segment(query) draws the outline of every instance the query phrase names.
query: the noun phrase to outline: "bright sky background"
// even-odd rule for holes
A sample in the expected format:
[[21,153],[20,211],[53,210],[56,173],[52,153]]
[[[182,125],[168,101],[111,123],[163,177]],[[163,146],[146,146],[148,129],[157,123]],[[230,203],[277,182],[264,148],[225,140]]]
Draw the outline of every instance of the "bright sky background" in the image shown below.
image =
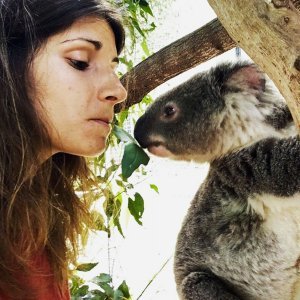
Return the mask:
[[[86,251],[94,261],[101,261],[95,270],[95,274],[90,274],[90,278],[102,272],[108,273],[108,269],[112,270],[116,287],[125,278],[133,296],[133,300],[137,300],[137,298],[152,278],[161,268],[166,261],[171,258],[164,269],[159,274],[140,299],[145,300],[174,300],[178,299],[174,282],[172,257],[175,250],[176,238],[189,205],[197,189],[205,177],[208,169],[208,165],[195,165],[191,163],[176,162],[153,157],[147,167],[148,179],[137,186],[134,192],[140,192],[145,201],[145,212],[142,220],[144,226],[139,226],[132,218],[123,225],[126,238],[124,239],[117,234],[117,238],[110,242],[110,267],[106,264],[108,260],[106,234],[100,235]],[[151,39],[155,52],[163,47],[200,27],[216,17],[214,13],[205,0],[176,0],[167,10],[161,20],[162,24],[156,30]],[[207,68],[218,61],[226,59],[235,59],[234,50],[214,60],[175,78],[158,88],[152,93],[154,97],[189,77],[197,70]],[[159,195],[149,188],[150,183],[156,184],[159,188]]]

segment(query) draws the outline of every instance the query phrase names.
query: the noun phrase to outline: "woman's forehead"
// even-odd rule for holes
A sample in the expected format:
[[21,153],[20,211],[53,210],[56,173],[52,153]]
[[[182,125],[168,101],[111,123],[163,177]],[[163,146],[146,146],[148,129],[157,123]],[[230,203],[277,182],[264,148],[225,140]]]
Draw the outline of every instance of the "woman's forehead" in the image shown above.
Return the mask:
[[63,38],[76,38],[81,35],[85,37],[86,38],[94,38],[96,37],[101,38],[105,32],[105,35],[113,35],[113,32],[107,21],[103,19],[100,19],[96,17],[86,17],[76,21],[68,28],[64,31],[58,34],[60,36]]

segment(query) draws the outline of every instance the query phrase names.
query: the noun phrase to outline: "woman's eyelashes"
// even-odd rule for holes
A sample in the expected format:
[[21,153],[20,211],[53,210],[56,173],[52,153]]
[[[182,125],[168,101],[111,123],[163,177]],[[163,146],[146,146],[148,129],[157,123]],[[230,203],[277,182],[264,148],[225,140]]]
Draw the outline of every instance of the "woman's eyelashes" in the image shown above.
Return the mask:
[[89,66],[89,63],[85,61],[73,59],[68,59],[70,65],[77,70],[81,71],[85,71]]

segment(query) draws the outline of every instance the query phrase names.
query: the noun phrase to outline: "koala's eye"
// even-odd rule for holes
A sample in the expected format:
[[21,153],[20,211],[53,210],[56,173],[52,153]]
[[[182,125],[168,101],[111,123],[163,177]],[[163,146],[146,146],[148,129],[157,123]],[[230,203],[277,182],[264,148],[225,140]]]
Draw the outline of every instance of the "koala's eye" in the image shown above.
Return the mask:
[[164,108],[163,114],[164,112],[164,117],[166,117],[166,118],[174,116],[176,112],[176,110],[175,106],[170,105],[166,105]]

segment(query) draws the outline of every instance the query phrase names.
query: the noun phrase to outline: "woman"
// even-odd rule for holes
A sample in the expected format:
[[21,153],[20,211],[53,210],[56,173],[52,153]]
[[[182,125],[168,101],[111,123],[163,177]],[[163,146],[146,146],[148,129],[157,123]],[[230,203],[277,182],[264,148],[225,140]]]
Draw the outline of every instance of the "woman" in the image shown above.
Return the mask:
[[76,196],[74,189],[75,183],[83,189],[88,178],[88,169],[84,157],[98,155],[104,151],[107,138],[110,132],[114,105],[126,99],[126,92],[115,73],[115,69],[118,63],[118,55],[124,46],[124,31],[117,13],[101,0],[0,0],[0,136],[0,173],[0,299],[69,299],[67,280],[67,272],[68,264],[75,261],[78,240],[88,225],[88,204]]

